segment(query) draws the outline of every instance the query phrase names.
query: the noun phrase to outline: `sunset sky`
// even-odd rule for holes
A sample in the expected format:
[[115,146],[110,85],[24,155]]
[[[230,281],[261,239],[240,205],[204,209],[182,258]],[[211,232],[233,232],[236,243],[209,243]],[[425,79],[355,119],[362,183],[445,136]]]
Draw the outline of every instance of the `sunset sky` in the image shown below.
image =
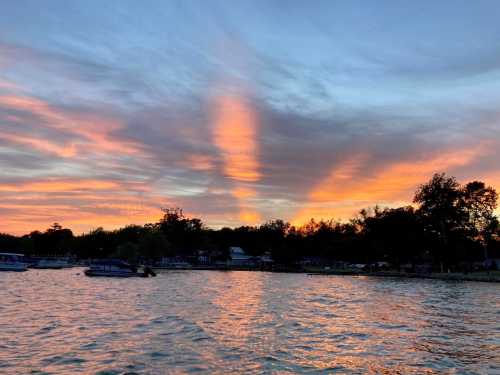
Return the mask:
[[311,217],[351,218],[359,209],[375,205],[392,206],[410,204],[415,188],[437,172],[446,172],[464,182],[478,178],[500,190],[500,3],[496,1],[203,1],[26,1],[3,1],[0,8],[0,232],[23,234],[36,229],[44,229],[56,221],[78,233],[101,226],[107,229],[159,220],[162,206],[182,207],[186,213],[200,217],[211,227],[255,224],[280,217],[298,225]]

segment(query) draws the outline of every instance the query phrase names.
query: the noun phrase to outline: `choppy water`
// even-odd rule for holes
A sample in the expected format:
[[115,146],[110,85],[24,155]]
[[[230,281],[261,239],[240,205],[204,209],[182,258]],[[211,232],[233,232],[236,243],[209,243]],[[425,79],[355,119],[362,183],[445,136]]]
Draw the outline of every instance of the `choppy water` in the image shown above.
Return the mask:
[[65,374],[84,373],[115,374],[129,373],[152,374],[175,373],[402,373],[468,373],[491,374],[500,373],[500,284],[331,276],[315,276],[253,272],[169,271],[149,279],[123,279],[87,278],[80,269],[64,270],[33,270],[23,273],[0,272],[0,374]]

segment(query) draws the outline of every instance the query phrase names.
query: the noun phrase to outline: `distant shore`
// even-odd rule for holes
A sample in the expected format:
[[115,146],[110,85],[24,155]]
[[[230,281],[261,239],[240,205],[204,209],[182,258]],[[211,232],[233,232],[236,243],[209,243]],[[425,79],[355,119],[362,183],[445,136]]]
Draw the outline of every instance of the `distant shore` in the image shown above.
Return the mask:
[[260,271],[282,273],[304,273],[310,275],[320,275],[357,276],[380,277],[393,277],[404,278],[427,279],[447,280],[458,281],[472,281],[500,283],[500,271],[485,271],[465,273],[451,272],[453,273],[414,273],[394,271],[382,271],[370,272],[342,269],[326,269],[319,267],[306,267],[302,269],[287,268],[277,269],[264,269],[245,267],[224,267],[202,266],[194,266],[187,268],[170,268],[152,267],[156,270],[175,270],[179,271],[186,270],[205,270],[228,271]]
[[340,270],[331,269],[327,270],[323,269],[308,269],[304,271],[311,275],[335,275],[358,276],[391,277],[409,278],[428,279],[448,280],[459,281],[469,281],[492,282],[500,283],[500,271],[487,271],[464,273],[459,273],[455,272],[449,273],[431,273],[427,274],[421,273],[413,273],[393,271],[361,272],[348,270]]

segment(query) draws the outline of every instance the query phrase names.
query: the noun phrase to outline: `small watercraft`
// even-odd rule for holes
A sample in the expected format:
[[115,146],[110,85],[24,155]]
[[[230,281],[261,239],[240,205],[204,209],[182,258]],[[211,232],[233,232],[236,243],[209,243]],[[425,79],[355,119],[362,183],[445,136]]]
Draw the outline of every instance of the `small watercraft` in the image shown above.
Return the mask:
[[11,271],[22,272],[27,270],[27,263],[24,262],[24,255],[15,253],[0,253],[0,271]]
[[89,268],[84,271],[85,275],[90,277],[94,276],[109,277],[140,277],[157,276],[149,267],[144,267],[141,271],[137,267],[120,260],[107,259],[105,260],[98,260],[94,261],[90,264]]
[[37,260],[34,264],[30,266],[31,268],[40,269],[59,269],[68,268],[72,267],[71,263],[65,258],[44,258]]

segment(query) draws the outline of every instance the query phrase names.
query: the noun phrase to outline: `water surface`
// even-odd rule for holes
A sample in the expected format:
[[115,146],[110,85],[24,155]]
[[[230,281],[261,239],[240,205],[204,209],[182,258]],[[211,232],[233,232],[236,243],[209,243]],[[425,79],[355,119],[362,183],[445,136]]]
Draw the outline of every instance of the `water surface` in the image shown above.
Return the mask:
[[87,278],[79,268],[66,270],[33,270],[23,273],[0,272],[0,374],[66,374],[70,373],[111,374],[136,373],[140,374],[197,373],[416,373],[491,374],[500,373],[500,284],[487,283],[341,276],[315,276],[256,272],[166,271],[153,279],[131,279]]

